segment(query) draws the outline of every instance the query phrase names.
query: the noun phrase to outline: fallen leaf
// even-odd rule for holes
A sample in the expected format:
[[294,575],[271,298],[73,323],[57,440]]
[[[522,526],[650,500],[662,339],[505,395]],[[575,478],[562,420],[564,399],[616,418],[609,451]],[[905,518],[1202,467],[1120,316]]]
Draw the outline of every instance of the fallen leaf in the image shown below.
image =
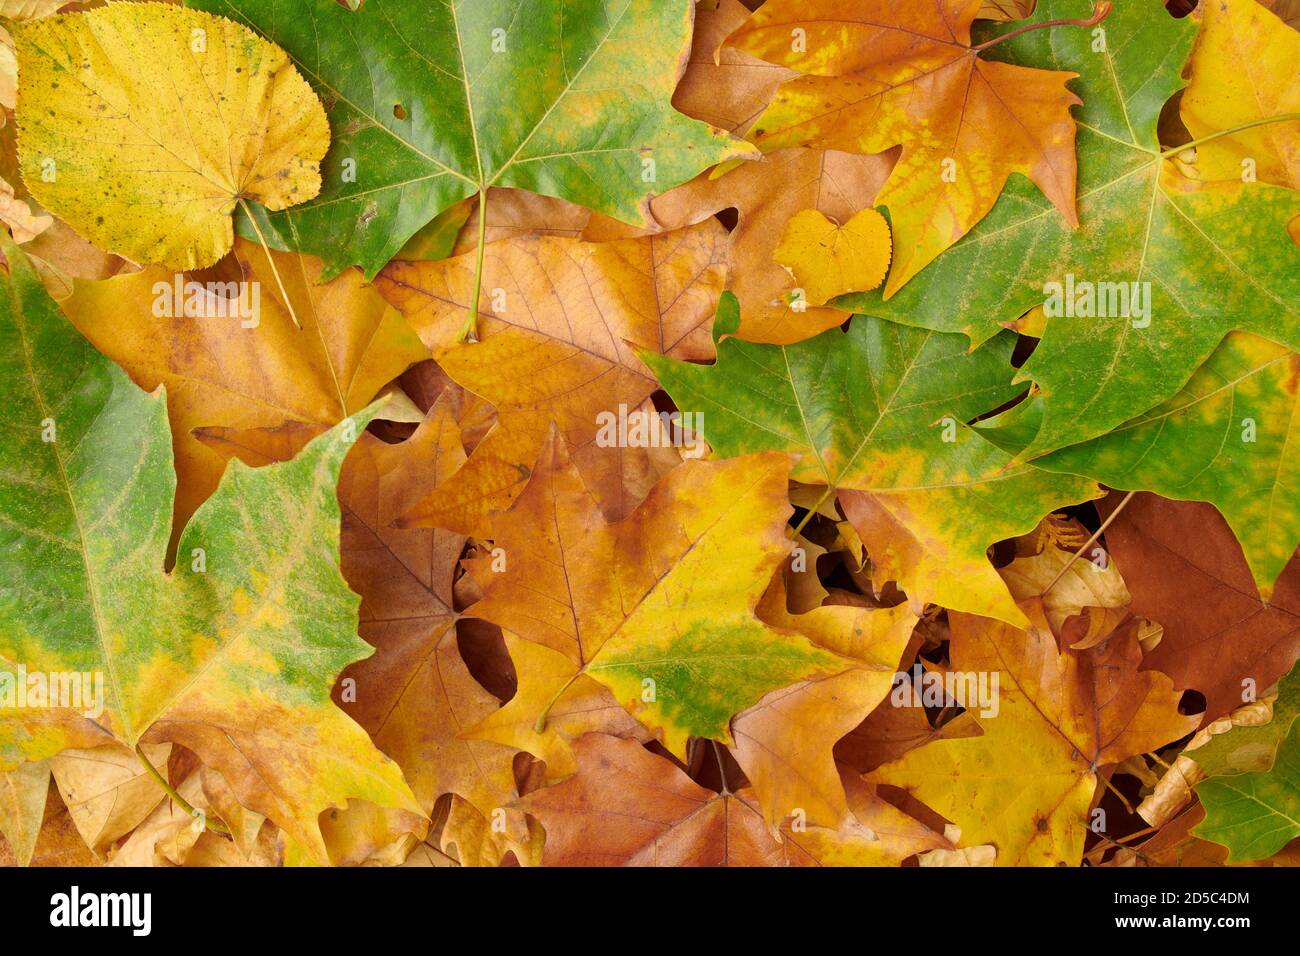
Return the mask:
[[875,209],[866,208],[841,225],[833,222],[815,209],[798,212],[787,224],[780,243],[774,253],[776,260],[788,269],[811,305],[822,305],[837,295],[873,289],[883,281],[890,259],[890,232],[888,222]]
[[[1020,173],[1040,188],[1069,228],[1079,225],[1075,207],[1075,126],[1070,110],[1081,101],[1066,85],[1074,74],[981,58],[982,48],[971,40],[970,28],[981,7],[980,0],[937,0],[899,5],[889,0],[865,0],[848,10],[835,0],[768,0],[726,44],[804,74],[782,84],[770,106],[756,122],[750,138],[765,152],[799,145],[875,154],[902,146],[898,163],[876,199],[889,210],[895,241],[894,265],[882,293],[887,299],[991,211],[1011,173]],[[1062,26],[1049,31],[1086,33],[1077,27]]]
[[[694,12],[693,0],[627,0],[589,4],[513,0],[491,6],[444,3],[415,7],[402,0],[370,0],[354,13],[335,3],[300,0],[270,5],[258,0],[192,0],[192,5],[234,16],[284,48],[328,103],[334,146],[327,158],[322,193],[316,201],[265,223],[285,244],[323,257],[327,276],[357,263],[371,279],[414,233],[452,204],[492,186],[513,187],[567,199],[628,223],[647,225],[649,199],[719,161],[752,155],[749,145],[671,109],[670,99],[689,45]],[[367,66],[377,61],[397,66],[377,73]],[[412,38],[422,38],[418,55],[412,55]]]
[[13,24],[21,82],[18,90],[19,148],[24,180],[41,204],[100,247],[138,261],[188,269],[212,265],[229,251],[233,243],[232,210],[246,199],[276,211],[311,198],[320,190],[319,164],[329,145],[329,129],[320,102],[281,49],[236,22],[197,11],[158,3],[111,5],[83,13]]

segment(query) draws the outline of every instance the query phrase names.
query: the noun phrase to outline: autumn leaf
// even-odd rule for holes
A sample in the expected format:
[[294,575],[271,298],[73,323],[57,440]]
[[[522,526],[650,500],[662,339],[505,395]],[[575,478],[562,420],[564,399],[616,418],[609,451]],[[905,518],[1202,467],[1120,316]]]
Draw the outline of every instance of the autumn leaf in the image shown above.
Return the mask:
[[[353,797],[419,812],[399,771],[328,698],[333,676],[368,650],[355,635],[357,601],[337,570],[335,475],[355,431],[375,413],[369,408],[309,445],[292,463],[254,470],[236,464],[184,529],[176,571],[164,573],[174,484],[165,397],[140,391],[111,361],[100,355],[60,316],[16,246],[6,246],[12,276],[3,281],[5,355],[0,377],[9,406],[27,408],[32,419],[10,433],[23,454],[11,460],[4,482],[3,640],[0,655],[8,670],[100,673],[103,683],[97,722],[128,748],[168,741],[182,744],[225,775],[244,803],[276,821],[324,861],[326,855],[315,817]],[[20,747],[26,759],[39,759],[75,744],[70,732],[46,725]],[[65,701],[58,713],[72,726],[88,719]],[[25,724],[22,709],[5,715],[6,737]],[[31,567],[43,567],[40,586],[31,585]]]
[[523,798],[519,805],[539,818],[548,833],[543,861],[552,866],[774,866],[867,865],[898,861],[917,852],[943,845],[946,841],[887,805],[871,805],[881,819],[868,819],[881,829],[893,825],[887,839],[881,839],[873,827],[855,818],[841,831],[811,826],[802,832],[782,830],[779,843],[768,830],[748,793],[717,793],[700,787],[669,762],[648,752],[639,743],[592,733],[575,742],[579,765],[576,776]]
[[895,237],[895,264],[883,291],[887,299],[989,212],[1013,172],[1027,176],[1056,207],[1066,228],[1079,225],[1075,209],[1075,125],[1069,110],[1081,101],[1067,86],[1073,74],[996,61],[980,56],[986,45],[972,43],[970,31],[981,0],[927,0],[900,6],[887,0],[866,0],[847,9],[835,0],[769,0],[726,43],[804,75],[783,83],[773,102],[753,126],[752,140],[765,152],[797,145],[875,154],[900,145],[903,153],[876,201],[888,208]]
[[[1216,0],[1199,5],[1198,11],[1203,23],[1190,63],[1191,78],[1180,102],[1180,116],[1195,139],[1282,114],[1300,114],[1300,90],[1294,82],[1294,67],[1300,55],[1300,34],[1254,0]],[[1204,179],[1252,179],[1300,189],[1300,116],[1289,122],[1267,123],[1197,145],[1195,167]]]
[[793,346],[770,346],[723,339],[715,366],[693,365],[650,355],[645,358],[681,410],[705,415],[701,430],[718,458],[775,449],[800,456],[791,477],[837,489],[844,509],[873,556],[875,583],[897,580],[918,612],[926,602],[1027,623],[984,555],[994,541],[1031,530],[1053,508],[1098,496],[1095,484],[1069,476],[1051,476],[1028,465],[1014,466],[1010,457],[961,423],[1019,393],[1009,361],[1014,342],[1003,336],[970,354],[961,336],[917,330],[876,319],[856,317],[847,332],[832,330]]
[[805,210],[792,217],[774,254],[777,261],[788,269],[810,304],[821,305],[838,295],[875,288],[883,281],[890,257],[890,235],[888,222],[877,211],[868,208],[863,210],[841,225],[830,221],[817,210]]
[[[1106,545],[1124,571],[1135,612],[1164,625],[1162,642],[1146,657],[1146,664],[1169,675],[1179,689],[1193,689],[1206,696],[1205,724],[1240,707],[1248,694],[1257,696],[1287,673],[1300,655],[1300,563],[1293,560],[1279,578],[1269,601],[1260,600],[1249,566],[1227,523],[1208,504],[1166,501],[1147,494],[1137,494],[1106,530]],[[1103,511],[1108,515],[1115,504],[1109,501]]]
[[214,279],[203,273],[174,274],[153,268],[95,283],[79,283],[64,307],[72,321],[94,345],[119,363],[143,389],[166,387],[178,482],[176,522],[180,527],[216,487],[229,456],[196,439],[193,429],[208,427],[243,429],[275,428],[290,422],[320,427],[303,433],[303,440],[365,407],[389,381],[429,353],[398,313],[353,272],[321,285],[320,261],[302,256],[270,252],[302,328],[294,326],[278,293],[268,255],[253,244],[238,239],[230,269],[217,272]]
[[13,24],[19,68],[19,148],[24,180],[41,204],[100,247],[138,261],[185,269],[210,266],[229,251],[234,240],[230,216],[238,203],[250,200],[276,211],[311,198],[320,190],[319,164],[329,145],[329,130],[321,104],[282,50],[231,20],[164,4],[114,4],[89,12]]
[[12,770],[0,773],[0,831],[13,849],[17,865],[27,867],[31,862],[42,827],[51,778],[48,760],[23,763]]
[[1206,810],[1206,819],[1193,830],[1195,835],[1228,846],[1228,863],[1264,859],[1275,853],[1300,832],[1300,724],[1292,723],[1289,731],[1278,747],[1274,764],[1268,770],[1209,778],[1196,785],[1196,792]]
[[[369,0],[354,14],[332,0],[302,0],[268,5],[258,0],[191,0],[192,5],[238,19],[283,47],[328,103],[334,146],[326,162],[323,191],[317,201],[268,222],[287,244],[323,257],[327,277],[349,264],[360,264],[369,279],[431,218],[460,200],[493,186],[513,187],[564,198],[633,224],[647,224],[649,199],[719,161],[751,155],[748,146],[720,131],[675,112],[670,105],[678,64],[687,52],[693,18],[692,0],[603,0],[597,3],[497,0],[488,3],[445,0],[417,6],[398,0]],[[365,64],[380,60],[401,67],[374,73]]]
[[1099,546],[1078,555],[1088,538],[1087,531],[1049,516],[1033,534],[1016,539],[1017,555],[1011,562],[997,570],[1016,601],[1036,604],[1051,631],[1065,647],[1082,650],[1100,643],[1131,618],[1130,604],[1132,600],[1116,562]]
[[[1058,301],[1040,344],[1021,369],[1022,378],[1039,384],[1045,399],[1041,428],[1022,456],[1030,457],[1101,435],[1177,393],[1230,330],[1248,331],[1300,350],[1300,248],[1286,238],[1287,223],[1300,213],[1300,194],[1261,183],[1199,183],[1184,176],[1156,140],[1156,127],[1162,105],[1184,84],[1180,74],[1196,34],[1196,23],[1169,17],[1158,0],[1132,0],[1118,5],[1102,27],[1106,50],[1094,52],[1089,30],[1029,31],[996,47],[1013,61],[1078,71],[1079,109],[1080,229],[1070,229],[1051,206],[1026,185],[1012,181],[991,214],[888,302],[869,294],[837,299],[837,305],[923,327],[965,333],[978,345],[1037,305]],[[1084,15],[1086,0],[1040,0],[1035,18]]]
[[483,312],[477,344],[455,342],[473,294],[476,258],[472,253],[439,262],[392,263],[375,284],[433,350],[438,363],[454,381],[497,406],[498,424],[472,452],[466,466],[410,509],[407,520],[489,538],[489,513],[507,508],[524,487],[554,421],[594,483],[593,490],[602,501],[618,501],[623,495],[620,448],[596,444],[605,416],[626,417],[657,389],[657,382],[637,356],[637,348],[656,348],[686,360],[713,356],[707,325],[721,288],[725,229],[711,221],[668,235],[598,243],[555,237],[509,240],[484,249],[483,284],[491,312]]
[[758,613],[766,623],[801,633],[816,645],[850,660],[854,666],[838,674],[813,677],[771,692],[733,720],[734,755],[754,789],[766,822],[774,828],[796,813],[801,821],[836,829],[848,818],[849,810],[841,776],[831,751],[837,740],[859,725],[889,693],[917,617],[905,605],[876,609],[829,605],[800,614],[788,613],[784,588],[774,583],[760,603]]
[[729,719],[771,690],[806,677],[845,669],[849,663],[797,634],[768,627],[752,616],[762,590],[788,548],[782,529],[789,509],[784,495],[788,461],[781,455],[761,455],[719,464],[688,462],[668,474],[636,511],[617,524],[605,522],[558,436],[554,435],[524,493],[498,522],[494,541],[505,561],[503,572],[481,567],[486,583],[483,599],[468,611],[538,645],[547,652],[527,667],[516,657],[516,670],[532,680],[506,708],[526,713],[536,733],[544,732],[552,701],[559,703],[581,675],[606,686],[623,706],[680,757],[690,735],[730,742]]
[[[1300,356],[1265,339],[1245,333],[1230,333],[1177,395],[1099,438],[1035,459],[1034,464],[1047,470],[1090,477],[1122,490],[1149,490],[1172,499],[1209,501],[1224,515],[1243,549],[1261,595],[1268,600],[1277,579],[1300,543],[1300,514],[1293,505],[1300,490],[1300,455],[1294,433],[1297,427],[1297,392],[1300,388]],[[1031,434],[1042,411],[1038,402],[1029,402],[980,427],[982,433],[1013,449],[1012,433]]]
[[[961,828],[963,843],[997,845],[997,865],[1079,865],[1088,826],[1087,816],[1102,767],[1171,742],[1194,729],[1199,719],[1178,713],[1178,696],[1167,677],[1138,671],[1142,653],[1130,628],[1085,651],[1059,651],[1050,633],[1020,631],[1004,623],[951,613],[952,641],[950,652],[954,670],[989,681],[997,674],[996,713],[979,713],[982,736],[932,741],[869,774],[867,780],[901,787]],[[965,693],[956,703],[978,712],[981,706],[967,681],[953,684]]]
[[[455,792],[486,818],[516,797],[512,749],[490,742],[463,739],[458,735],[496,711],[501,702],[473,678],[459,650],[453,581],[466,537],[435,529],[391,527],[398,517],[429,487],[444,481],[464,463],[465,454],[449,400],[443,396],[408,440],[390,445],[364,432],[342,465],[338,494],[343,520],[340,548],[341,569],[351,588],[361,596],[359,634],[376,648],[375,654],[345,670],[342,681],[351,689],[335,699],[371,736],[377,746],[398,763],[425,813],[430,815],[439,796]],[[290,459],[314,436],[309,425],[252,431],[201,429],[200,439],[255,467]]]

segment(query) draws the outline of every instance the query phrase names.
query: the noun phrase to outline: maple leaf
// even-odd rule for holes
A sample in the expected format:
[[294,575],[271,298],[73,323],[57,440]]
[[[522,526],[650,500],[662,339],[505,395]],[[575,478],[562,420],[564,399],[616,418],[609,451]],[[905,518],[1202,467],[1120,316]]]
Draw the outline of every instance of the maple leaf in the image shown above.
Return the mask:
[[[798,341],[843,322],[847,316],[841,310],[809,305],[806,299],[795,303],[789,274],[772,257],[788,220],[801,210],[815,209],[834,221],[845,222],[870,204],[893,167],[896,150],[883,155],[862,155],[830,150],[797,148],[775,151],[758,162],[745,162],[718,178],[703,176],[654,199],[650,205],[655,219],[668,229],[685,225],[728,208],[736,208],[740,217],[728,244],[727,286],[740,299],[742,311],[738,335],[748,340],[784,344]],[[722,44],[751,14],[738,0],[723,0],[714,11],[699,10],[691,56],[674,97],[674,105],[685,113],[742,136],[765,107],[780,82],[796,74]],[[590,223],[583,233],[588,238],[605,238],[599,223]]]
[[[1300,356],[1267,340],[1247,333],[1231,333],[1176,395],[1107,434],[1034,460],[1034,464],[1047,470],[1088,476],[1120,490],[1149,490],[1172,499],[1209,501],[1224,515],[1241,545],[1262,597],[1272,596],[1274,584],[1300,543],[1300,513],[1293,505],[1300,488],[1300,451],[1296,439],[1300,385]],[[1033,400],[977,427],[987,436],[1011,450],[1022,437],[1033,432],[1042,413],[1041,403]]]
[[[375,654],[348,668],[342,677],[354,687],[347,696],[336,694],[336,701],[369,733],[377,746],[398,763],[425,813],[432,815],[437,798],[455,792],[486,818],[516,797],[512,761],[517,751],[488,741],[462,739],[459,734],[496,712],[501,702],[473,678],[458,648],[453,580],[466,537],[437,529],[391,527],[397,518],[429,488],[445,480],[464,463],[465,454],[448,395],[440,397],[415,432],[404,442],[390,445],[365,432],[344,461],[337,490],[343,519],[340,547],[341,569],[351,588],[361,596],[359,634],[377,649]],[[201,429],[200,439],[255,467],[291,459],[320,428],[295,424],[264,430]]]
[[[1001,622],[951,612],[951,666],[963,674],[999,675],[995,716],[985,713],[980,737],[934,740],[869,774],[867,780],[901,787],[961,828],[963,842],[996,844],[998,865],[1078,865],[1082,854],[1088,814],[1101,767],[1167,744],[1193,730],[1200,718],[1178,714],[1179,696],[1165,676],[1136,670],[1142,654],[1131,627],[1088,650],[1059,652],[1054,638],[1044,630],[1021,631]],[[980,706],[968,692],[958,704],[979,711]]]
[[[201,442],[192,432],[205,426],[245,429],[275,427],[291,422],[327,427],[364,408],[385,384],[413,364],[428,357],[428,351],[398,314],[354,272],[322,285],[319,259],[264,251],[242,239],[235,242],[233,267],[214,280],[195,273],[177,275],[152,268],[99,282],[79,283],[64,307],[70,319],[97,348],[120,364],[145,390],[166,386],[178,482],[176,521],[178,529],[217,486],[228,456]],[[289,320],[283,300],[271,294],[272,259],[302,324],[300,329]],[[207,283],[242,282],[236,297],[221,294]]]
[[[1180,115],[1194,139],[1270,117],[1300,113],[1300,88],[1293,82],[1294,66],[1300,56],[1300,34],[1254,0],[1213,0],[1196,8],[1202,25],[1190,62],[1190,79],[1180,101]],[[1269,123],[1206,142],[1196,147],[1195,168],[1204,179],[1240,179],[1249,174],[1269,183],[1300,189],[1300,118],[1289,122]]]
[[[1094,53],[1087,30],[1032,31],[998,46],[1011,59],[1078,71],[1084,105],[1078,110],[1081,228],[1073,231],[1031,187],[1011,181],[993,211],[934,265],[887,302],[872,294],[847,296],[836,305],[928,328],[966,333],[977,345],[1060,290],[1062,313],[1049,319],[1040,344],[1021,369],[1021,378],[1038,383],[1045,398],[1041,429],[1021,456],[1030,457],[1101,435],[1175,394],[1230,330],[1246,330],[1300,350],[1300,248],[1287,239],[1287,223],[1300,213],[1300,194],[1262,183],[1199,183],[1183,175],[1157,142],[1156,129],[1162,105],[1185,83],[1180,74],[1192,45],[1197,25],[1170,17],[1159,0],[1132,0],[1117,6],[1101,30],[1105,49]],[[1073,303],[1103,300],[1122,285],[1130,295],[1128,308],[1107,304],[1105,316],[1064,310],[1065,289],[1074,283]],[[1086,0],[1041,0],[1035,18],[1082,15]]]
[[19,70],[19,150],[24,180],[40,203],[99,246],[132,259],[185,269],[212,265],[232,247],[231,214],[237,204],[251,199],[274,211],[313,197],[320,190],[319,164],[330,143],[323,106],[280,49],[231,20],[160,3],[111,5],[84,13],[13,24]]
[[[297,0],[269,5],[257,0],[191,0],[192,5],[237,18],[282,46],[328,102],[335,146],[326,160],[325,185],[317,201],[268,221],[283,243],[322,256],[328,276],[355,262],[371,277],[431,218],[460,200],[493,186],[509,186],[567,199],[630,223],[647,224],[647,200],[719,161],[751,155],[750,147],[725,133],[675,112],[669,102],[689,43],[694,4],[689,0],[602,0],[596,3],[540,0],[446,0],[415,6],[401,0],[370,0],[353,14],[332,0]],[[366,67],[377,60],[391,65],[380,73]]]
[[637,742],[591,733],[574,742],[578,757],[578,773],[565,781],[526,796],[517,804],[540,819],[546,830],[545,863],[562,866],[751,866],[894,865],[916,852],[947,845],[943,838],[868,793],[854,793],[864,805],[863,820],[854,819],[841,830],[810,826],[801,832],[783,828],[780,843],[772,836],[748,792],[718,793],[701,788],[671,763],[650,753]]
[[[487,581],[483,599],[466,611],[542,648],[525,662],[515,657],[521,690],[505,709],[526,718],[538,734],[545,730],[551,701],[561,702],[579,676],[609,687],[617,700],[675,754],[683,756],[689,735],[731,742],[728,720],[771,690],[814,675],[843,670],[850,664],[797,634],[765,626],[752,615],[761,592],[789,548],[782,529],[788,516],[785,488],[788,460],[783,455],[759,455],[724,463],[687,462],[670,472],[633,513],[619,523],[606,522],[558,436],[555,432],[524,493],[498,521],[494,541],[505,559],[505,571],[478,568]],[[522,642],[511,645],[512,658]]]
[[715,220],[666,235],[598,243],[555,237],[509,240],[485,248],[482,277],[493,311],[481,313],[478,343],[455,343],[473,292],[477,261],[473,253],[438,262],[390,264],[375,284],[432,349],[442,369],[457,383],[498,406],[498,424],[471,453],[467,466],[411,509],[406,520],[490,538],[489,513],[507,508],[523,488],[555,421],[604,502],[622,499],[621,453],[597,445],[603,415],[636,409],[657,387],[656,381],[636,355],[637,347],[655,347],[683,359],[709,358],[714,353],[707,326],[721,288],[725,231]]
[[895,263],[882,294],[888,298],[986,215],[1014,172],[1028,177],[1058,209],[1065,226],[1076,227],[1074,125],[1069,109],[1081,102],[1065,85],[1075,74],[1006,63],[980,57],[986,45],[972,45],[970,27],[981,7],[981,0],[919,0],[901,5],[889,0],[864,0],[847,9],[836,0],[769,0],[726,43],[805,75],[783,83],[773,102],[755,124],[751,138],[764,152],[801,145],[876,154],[901,145],[902,155],[876,201],[888,208],[896,240]]
[[[1011,337],[999,338],[971,354],[960,336],[918,330],[877,319],[857,316],[847,332],[832,330],[793,346],[772,346],[722,339],[715,366],[693,365],[647,354],[646,359],[680,410],[705,413],[702,433],[719,458],[777,449],[800,456],[791,477],[838,490],[842,504],[872,556],[875,585],[896,579],[918,611],[928,602],[1027,623],[984,555],[994,541],[1032,530],[1045,512],[1100,495],[1095,485],[1072,476],[1053,476],[1028,465],[1012,465],[1012,457],[960,423],[1015,396],[1021,388],[1012,384]],[[715,333],[735,327],[733,299],[720,314]]]
[[[1146,656],[1146,665],[1168,674],[1179,689],[1193,689],[1206,696],[1205,724],[1239,708],[1247,690],[1263,691],[1287,673],[1300,655],[1300,562],[1293,560],[1279,578],[1269,601],[1260,600],[1248,565],[1230,528],[1211,506],[1199,503],[1166,501],[1149,494],[1137,494],[1108,527],[1105,545],[1124,569],[1135,612],[1164,626],[1162,641]],[[1105,502],[1101,510],[1108,515],[1115,503]]]
[[1278,745],[1272,766],[1266,770],[1212,777],[1197,784],[1195,789],[1206,813],[1205,820],[1193,829],[1195,835],[1229,847],[1227,862],[1231,864],[1270,857],[1300,833],[1300,723],[1294,722]]
[[[254,471],[235,465],[182,532],[178,569],[164,573],[174,487],[165,397],[140,391],[110,360],[97,353],[58,312],[16,245],[4,246],[12,274],[4,280],[0,329],[5,345],[0,381],[11,405],[29,409],[32,421],[10,438],[21,451],[9,458],[3,484],[0,659],[9,670],[101,673],[103,709],[94,720],[129,748],[168,741],[182,744],[226,776],[244,804],[272,818],[323,862],[327,857],[317,824],[318,813],[354,797],[419,813],[400,772],[328,698],[334,675],[368,651],[355,633],[357,600],[337,570],[335,475],[353,435],[375,412],[368,408],[312,443],[292,462]],[[3,737],[18,740],[23,757],[35,760],[76,744],[47,725],[26,736],[23,708],[5,715]],[[65,702],[56,713],[75,725],[88,719]]]
[[754,789],[766,822],[773,828],[796,813],[802,820],[837,830],[850,812],[832,749],[837,740],[859,725],[888,694],[917,618],[905,605],[889,608],[823,606],[798,615],[787,612],[785,589],[775,581],[760,603],[757,614],[768,624],[799,632],[815,644],[852,661],[854,666],[838,674],[813,677],[771,692],[732,721],[733,754]]

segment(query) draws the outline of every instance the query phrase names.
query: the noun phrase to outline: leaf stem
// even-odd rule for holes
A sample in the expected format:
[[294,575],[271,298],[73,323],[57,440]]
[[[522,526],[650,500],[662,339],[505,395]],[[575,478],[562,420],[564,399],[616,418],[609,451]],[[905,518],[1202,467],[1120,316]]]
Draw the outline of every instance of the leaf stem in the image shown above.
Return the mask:
[[834,493],[834,488],[828,486],[820,498],[808,509],[803,517],[794,528],[791,537],[796,539],[823,503]]
[[291,300],[288,294],[268,245],[257,221],[245,200],[241,197],[238,202],[251,223],[269,263],[290,318],[296,328],[302,329]]
[[1042,591],[1040,595],[1046,595],[1061,579],[1080,556],[1093,544],[1099,539],[1109,525],[1127,505],[1137,492],[1135,490],[1127,493],[1115,509],[1101,524],[1097,530],[1072,556],[1062,569]]
[[729,787],[724,762],[722,756],[720,744],[714,740],[710,740],[716,759],[720,778],[721,794],[726,795],[732,794]]
[[472,297],[468,314],[458,336],[458,341],[477,341],[476,330],[481,293],[481,284],[484,263],[488,189],[484,188],[480,191],[478,212],[476,262],[473,283]]
[[1058,26],[1069,26],[1090,27],[1098,25],[1109,15],[1112,9],[1112,3],[1107,0],[1095,3],[1092,13],[1087,19],[1060,19],[1027,24],[1005,34],[1000,35],[972,48],[972,52],[979,53],[1022,34],[1040,29]]
[[145,755],[141,747],[138,743],[134,749],[138,760],[173,801],[190,817],[197,817],[202,820],[207,829],[220,834],[230,835],[230,830],[223,824],[217,821],[209,820],[207,814],[197,810],[176,791],[167,780]]
[[533,727],[534,732],[540,734],[545,731],[549,713],[557,701],[569,688],[584,671],[578,670],[557,691],[543,709],[535,721]]
[[1260,118],[1223,130],[1212,133],[1178,146],[1170,148],[1160,153],[1160,158],[1168,158],[1190,148],[1194,148],[1217,139],[1260,126],[1280,122],[1300,121],[1300,112],[1296,112]]
[[1108,778],[1098,775],[1100,780],[1104,785],[1122,804],[1130,815],[1134,813],[1134,808],[1119,790],[1112,784]]

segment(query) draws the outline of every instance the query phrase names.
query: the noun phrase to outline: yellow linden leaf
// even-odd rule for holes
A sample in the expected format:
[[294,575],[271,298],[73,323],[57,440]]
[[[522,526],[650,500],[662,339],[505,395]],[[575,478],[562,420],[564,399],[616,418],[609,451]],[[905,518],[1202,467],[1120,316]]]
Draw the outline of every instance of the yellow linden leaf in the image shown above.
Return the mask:
[[816,209],[803,210],[792,217],[774,254],[776,261],[790,271],[808,304],[818,306],[841,294],[868,291],[878,287],[884,279],[890,263],[892,250],[889,224],[874,208],[864,208],[841,227]]
[[[1300,112],[1300,85],[1295,82],[1297,60],[1300,56],[1300,34],[1254,0],[1215,0],[1197,9],[1203,23],[1191,61],[1191,80],[1181,100],[1181,116],[1192,136],[1198,138],[1265,118]],[[1248,179],[1300,189],[1300,121],[1261,124],[1202,144],[1196,150],[1196,167],[1203,179]]]
[[234,238],[230,216],[237,203],[248,198],[276,211],[314,197],[320,189],[319,163],[329,146],[329,129],[321,103],[282,50],[232,21],[179,7],[154,3],[131,3],[14,25],[20,83],[18,94],[19,154],[23,179],[39,203],[100,247],[137,261],[184,269],[210,266],[230,250]]

